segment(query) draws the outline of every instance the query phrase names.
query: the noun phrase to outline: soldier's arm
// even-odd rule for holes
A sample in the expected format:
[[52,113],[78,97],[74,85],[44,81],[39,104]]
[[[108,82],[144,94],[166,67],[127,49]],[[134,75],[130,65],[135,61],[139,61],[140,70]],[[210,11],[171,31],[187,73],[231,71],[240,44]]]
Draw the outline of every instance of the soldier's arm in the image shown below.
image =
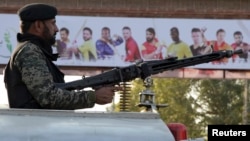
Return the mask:
[[80,91],[82,92],[69,91],[56,88],[53,83],[53,79],[46,64],[45,57],[40,49],[33,44],[29,43],[24,46],[22,50],[16,57],[16,64],[22,75],[22,80],[26,85],[28,89],[34,98],[43,108],[50,109],[72,109],[89,108],[94,106],[95,102],[95,95],[93,91]]

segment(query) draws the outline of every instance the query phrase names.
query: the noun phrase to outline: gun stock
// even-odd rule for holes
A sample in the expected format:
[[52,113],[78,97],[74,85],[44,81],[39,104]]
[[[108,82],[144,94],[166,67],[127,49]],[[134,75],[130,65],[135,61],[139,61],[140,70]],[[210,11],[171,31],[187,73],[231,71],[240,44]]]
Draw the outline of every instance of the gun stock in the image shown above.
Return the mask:
[[226,57],[226,58],[230,58],[231,57],[235,54],[241,54],[243,50],[238,50],[234,51],[230,50],[225,50],[223,51],[219,51],[208,54],[191,57],[177,60],[177,58],[170,58],[161,60],[147,61],[142,62],[124,67],[118,67],[98,75],[83,78],[83,79],[65,83],[56,83],[55,86],[62,89],[73,90],[80,90],[88,87],[92,87],[92,88],[104,85],[115,85],[120,83],[121,82],[126,82],[138,78],[144,79],[152,75],[160,73],[165,71],[177,69],[189,66],[193,66],[198,64],[207,63],[213,61],[219,60]]

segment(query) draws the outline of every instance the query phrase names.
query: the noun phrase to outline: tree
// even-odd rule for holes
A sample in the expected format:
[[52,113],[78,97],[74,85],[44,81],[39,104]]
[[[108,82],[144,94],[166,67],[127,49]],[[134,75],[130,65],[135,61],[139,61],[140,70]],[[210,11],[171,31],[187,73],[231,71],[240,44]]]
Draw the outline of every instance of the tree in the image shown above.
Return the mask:
[[196,105],[196,109],[199,109],[200,115],[201,118],[202,116],[202,120],[206,125],[209,124],[240,124],[242,121],[242,108],[243,104],[242,95],[244,87],[243,86],[242,81],[238,80],[212,80],[206,79],[208,80],[202,80],[198,82],[195,88],[199,95],[197,98],[197,102],[201,104]]
[[[176,122],[184,124],[187,128],[189,138],[195,138],[199,137],[206,136],[206,129],[208,124],[241,124],[242,120],[242,109],[243,103],[242,96],[244,87],[242,80],[201,79],[202,80],[196,79],[170,78],[153,78],[153,82],[152,91],[155,92],[155,98],[156,104],[168,104],[168,107],[159,109],[159,113],[162,119],[166,123],[171,123]],[[143,91],[145,88],[141,79],[137,79],[132,82],[131,96],[130,105],[131,105],[129,110],[132,112],[137,112],[142,109],[136,106],[139,102],[139,93]]]

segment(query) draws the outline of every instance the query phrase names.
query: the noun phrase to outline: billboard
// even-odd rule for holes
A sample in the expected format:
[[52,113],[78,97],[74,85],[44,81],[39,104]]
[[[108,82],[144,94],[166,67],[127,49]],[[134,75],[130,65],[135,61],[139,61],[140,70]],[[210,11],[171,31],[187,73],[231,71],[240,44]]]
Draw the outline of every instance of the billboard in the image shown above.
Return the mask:
[[[194,19],[172,18],[153,18],[119,17],[107,17],[73,16],[58,15],[56,19],[59,31],[56,36],[57,41],[53,47],[53,51],[61,56],[55,63],[60,66],[84,66],[107,67],[118,67],[130,65],[140,58],[143,60],[154,60],[177,56],[179,59],[208,53],[219,50],[230,50],[243,49],[245,53],[230,58],[188,67],[188,68],[205,69],[217,69],[215,70],[225,69],[248,70],[250,66],[249,58],[250,20],[238,19]],[[19,17],[15,14],[0,14],[0,18],[4,20],[0,24],[0,64],[6,64],[12,52],[16,45],[16,35],[19,31]],[[192,73],[187,73],[186,76],[191,76]],[[219,75],[222,72],[217,71]]]

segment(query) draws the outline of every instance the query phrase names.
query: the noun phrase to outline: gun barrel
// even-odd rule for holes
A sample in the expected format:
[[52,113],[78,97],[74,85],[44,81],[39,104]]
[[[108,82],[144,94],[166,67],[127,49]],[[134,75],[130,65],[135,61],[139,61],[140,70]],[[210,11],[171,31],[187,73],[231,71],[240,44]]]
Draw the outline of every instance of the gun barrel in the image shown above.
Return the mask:
[[243,50],[241,49],[237,49],[239,50],[236,50],[232,53],[235,54],[242,54],[243,52]]
[[[189,66],[192,66],[200,64],[207,63],[213,61],[219,60],[226,57],[227,58],[231,57],[235,54],[239,54],[243,51],[224,50],[223,51],[219,51],[213,52],[209,54],[201,55],[196,56],[182,59],[174,60],[165,59],[165,60],[154,61],[150,61],[147,65],[147,67],[150,67],[150,72],[147,72],[147,74],[157,74],[168,70],[172,70],[181,68]],[[141,75],[146,77],[148,76],[146,75]]]

